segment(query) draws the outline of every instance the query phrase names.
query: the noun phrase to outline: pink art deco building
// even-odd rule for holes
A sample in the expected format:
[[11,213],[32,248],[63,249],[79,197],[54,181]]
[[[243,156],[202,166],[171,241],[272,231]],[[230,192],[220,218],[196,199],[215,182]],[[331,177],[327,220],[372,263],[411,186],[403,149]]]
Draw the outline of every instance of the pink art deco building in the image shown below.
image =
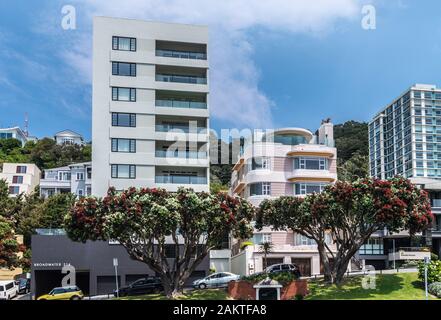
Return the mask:
[[[333,124],[328,120],[323,121],[319,129],[314,133],[308,130],[299,128],[286,128],[263,133],[258,137],[254,137],[252,142],[245,143],[238,160],[234,166],[231,181],[230,193],[248,199],[253,205],[257,206],[265,199],[288,195],[302,197],[308,194],[321,192],[326,185],[334,183],[337,178],[337,152],[334,146],[333,131]],[[255,230],[251,245],[246,246],[236,240],[232,241],[231,271],[243,275],[247,275],[257,272],[263,271],[264,267],[280,263],[295,263],[300,267],[302,274],[306,276],[321,273],[321,266],[316,244],[311,240],[293,232],[275,231],[268,227],[260,231]],[[274,245],[272,251],[267,257],[266,265],[260,245],[265,242],[270,242]]]

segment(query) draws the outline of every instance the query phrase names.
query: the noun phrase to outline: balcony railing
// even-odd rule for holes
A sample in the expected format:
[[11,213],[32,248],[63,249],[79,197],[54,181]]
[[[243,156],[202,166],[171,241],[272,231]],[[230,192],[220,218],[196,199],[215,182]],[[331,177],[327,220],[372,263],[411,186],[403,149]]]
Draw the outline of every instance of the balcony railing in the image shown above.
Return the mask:
[[167,57],[174,58],[191,59],[202,60],[206,60],[207,58],[207,54],[205,53],[187,51],[169,50],[165,50],[160,49],[156,50],[156,56]]
[[173,131],[187,133],[196,133],[200,134],[204,133],[207,129],[203,127],[192,127],[181,125],[156,125],[156,131],[159,132],[169,132]]
[[156,102],[156,106],[159,107],[181,108],[204,109],[207,109],[207,103],[205,102],[187,101],[168,99],[170,100],[161,99],[157,99]]
[[174,151],[156,150],[156,157],[163,158],[175,158],[196,159],[205,159],[207,158],[207,154],[206,152],[188,151]]
[[169,82],[181,83],[196,84],[207,84],[207,78],[205,77],[189,76],[179,75],[175,75],[157,74],[156,77],[156,81]]
[[188,184],[207,184],[207,178],[205,177],[191,176],[156,176],[155,181],[157,182],[155,183],[168,184],[183,184],[181,185]]

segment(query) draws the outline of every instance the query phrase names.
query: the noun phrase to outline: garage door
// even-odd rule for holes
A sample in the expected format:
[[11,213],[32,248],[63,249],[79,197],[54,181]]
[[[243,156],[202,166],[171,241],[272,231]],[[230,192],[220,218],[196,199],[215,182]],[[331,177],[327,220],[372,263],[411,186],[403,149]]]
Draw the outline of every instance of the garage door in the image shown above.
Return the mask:
[[292,258],[292,263],[298,266],[301,274],[303,276],[310,276],[311,274],[311,259],[309,258]]
[[[97,279],[97,294],[100,295],[108,294],[112,294],[115,289],[116,291],[116,280],[115,276],[98,276]],[[120,276],[118,276],[118,281],[120,287],[121,281]]]

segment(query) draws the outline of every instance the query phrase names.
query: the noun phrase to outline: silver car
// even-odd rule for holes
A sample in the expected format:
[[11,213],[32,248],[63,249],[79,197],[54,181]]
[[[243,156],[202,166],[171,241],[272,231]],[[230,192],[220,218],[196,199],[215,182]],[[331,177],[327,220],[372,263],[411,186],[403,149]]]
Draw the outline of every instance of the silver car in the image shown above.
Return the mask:
[[224,272],[218,272],[220,273],[215,273],[201,279],[199,279],[193,282],[193,287],[196,288],[202,289],[209,288],[213,288],[224,287],[228,286],[228,283],[232,281],[238,280],[240,279],[240,275],[232,274],[234,273]]

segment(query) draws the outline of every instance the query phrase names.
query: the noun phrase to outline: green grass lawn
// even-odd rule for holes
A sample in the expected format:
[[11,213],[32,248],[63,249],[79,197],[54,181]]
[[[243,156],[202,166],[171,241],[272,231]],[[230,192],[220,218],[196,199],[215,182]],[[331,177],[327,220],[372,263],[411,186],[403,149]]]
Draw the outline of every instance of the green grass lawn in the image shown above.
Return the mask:
[[[313,281],[309,282],[309,288],[310,294],[304,299],[311,300],[399,300],[425,300],[424,284],[418,278],[416,273],[397,273],[399,274],[376,275],[376,289],[363,289],[362,284],[363,276],[357,276],[346,278],[344,283],[340,288],[334,285],[331,286],[326,284],[321,280]],[[430,299],[438,299],[435,297],[431,296]]]
[[[185,294],[179,300],[227,300],[228,296],[226,290],[222,289],[207,289],[203,290],[195,290],[183,293]],[[115,300],[165,300],[167,299],[164,295],[160,294],[152,294],[150,295],[136,296],[122,297]]]

